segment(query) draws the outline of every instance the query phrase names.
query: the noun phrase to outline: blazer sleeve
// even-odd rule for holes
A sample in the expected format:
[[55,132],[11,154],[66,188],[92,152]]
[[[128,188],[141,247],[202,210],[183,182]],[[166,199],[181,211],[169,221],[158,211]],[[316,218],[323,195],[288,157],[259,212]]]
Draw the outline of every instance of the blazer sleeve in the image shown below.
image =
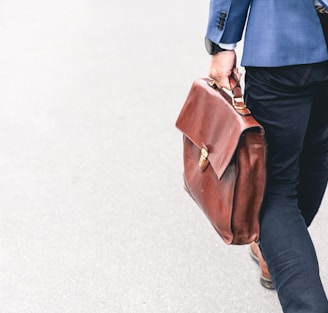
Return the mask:
[[210,0],[210,4],[208,24],[207,28],[206,37],[212,41],[216,43],[235,43],[241,40],[248,12],[249,7],[252,0]]

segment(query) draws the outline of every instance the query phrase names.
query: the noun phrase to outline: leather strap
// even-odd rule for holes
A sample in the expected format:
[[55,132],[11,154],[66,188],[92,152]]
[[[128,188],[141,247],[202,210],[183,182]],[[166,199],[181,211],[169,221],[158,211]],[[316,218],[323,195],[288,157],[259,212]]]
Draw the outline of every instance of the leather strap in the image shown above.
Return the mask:
[[232,74],[229,79],[230,86],[234,97],[238,98],[242,98],[243,96],[241,88],[239,79],[238,78],[235,73],[232,73]]
[[[229,81],[232,94],[231,104],[238,113],[243,116],[246,116],[251,114],[250,110],[248,109],[244,101],[242,90],[240,85],[240,81],[235,73],[231,73],[233,74],[229,77]],[[208,83],[211,87],[218,90],[219,89],[213,80],[209,80]]]

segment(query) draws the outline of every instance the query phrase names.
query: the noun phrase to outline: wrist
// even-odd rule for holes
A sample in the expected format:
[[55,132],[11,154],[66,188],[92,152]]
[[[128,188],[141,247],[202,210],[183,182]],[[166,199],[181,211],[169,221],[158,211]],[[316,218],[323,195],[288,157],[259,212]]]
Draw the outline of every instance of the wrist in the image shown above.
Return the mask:
[[214,55],[220,52],[231,50],[234,50],[236,46],[236,44],[235,43],[229,44],[225,44],[223,43],[217,44],[211,41],[209,38],[205,37],[205,46],[207,51],[210,55]]

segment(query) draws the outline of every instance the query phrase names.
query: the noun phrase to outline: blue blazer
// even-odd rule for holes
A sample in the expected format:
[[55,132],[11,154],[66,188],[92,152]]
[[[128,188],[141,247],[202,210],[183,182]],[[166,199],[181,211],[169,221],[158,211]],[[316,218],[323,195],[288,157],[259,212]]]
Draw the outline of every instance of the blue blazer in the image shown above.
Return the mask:
[[212,41],[216,43],[235,43],[241,40],[244,28],[247,22],[245,33],[243,54],[241,62],[242,66],[258,66],[271,67],[301,64],[307,64],[320,62],[328,60],[328,52],[321,25],[312,0],[211,0],[208,26],[206,36]]

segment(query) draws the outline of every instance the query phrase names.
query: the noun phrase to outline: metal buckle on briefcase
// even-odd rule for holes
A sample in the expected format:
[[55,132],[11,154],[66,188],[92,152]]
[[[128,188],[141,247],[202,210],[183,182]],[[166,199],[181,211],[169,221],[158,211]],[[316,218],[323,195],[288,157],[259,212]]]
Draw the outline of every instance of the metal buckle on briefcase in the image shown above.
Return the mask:
[[244,97],[243,96],[239,97],[235,97],[233,93],[232,94],[232,103],[233,107],[237,110],[240,110],[247,109],[247,107],[244,101]]
[[208,159],[209,153],[207,148],[204,144],[203,146],[205,146],[201,149],[201,153],[198,165],[199,165],[199,167],[202,172],[205,171],[209,164],[209,160]]

